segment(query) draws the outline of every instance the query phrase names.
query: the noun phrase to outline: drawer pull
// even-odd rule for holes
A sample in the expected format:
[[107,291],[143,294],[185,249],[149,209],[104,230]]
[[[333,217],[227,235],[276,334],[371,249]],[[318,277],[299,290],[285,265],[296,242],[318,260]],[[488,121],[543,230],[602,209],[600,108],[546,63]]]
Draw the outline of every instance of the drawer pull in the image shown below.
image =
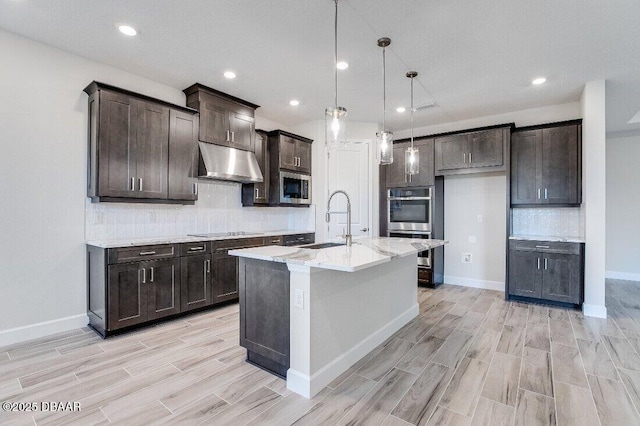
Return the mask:
[[274,244],[280,243],[280,240],[276,239],[274,240],[272,240],[271,243]]
[[146,252],[140,252],[139,255],[142,256],[155,255],[156,253],[156,251],[148,251]]
[[192,247],[187,250],[189,251],[201,251],[205,249],[205,247],[203,246],[200,246],[196,247]]
[[534,247],[539,248],[547,249],[551,248],[549,246],[537,245]]

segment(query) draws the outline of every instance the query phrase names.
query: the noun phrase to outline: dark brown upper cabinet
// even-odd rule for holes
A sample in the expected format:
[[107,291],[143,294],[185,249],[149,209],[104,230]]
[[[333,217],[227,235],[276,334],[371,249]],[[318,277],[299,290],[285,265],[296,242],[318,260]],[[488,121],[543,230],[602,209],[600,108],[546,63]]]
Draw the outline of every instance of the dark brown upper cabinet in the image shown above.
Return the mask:
[[243,206],[265,205],[269,205],[269,185],[270,181],[269,168],[269,162],[268,139],[267,133],[261,130],[257,130],[255,137],[255,148],[254,152],[264,180],[260,183],[246,184],[242,184],[242,202]]
[[95,200],[102,201],[188,202],[197,199],[197,186],[195,182],[195,155],[197,151],[197,141],[194,137],[194,126],[198,126],[195,111],[94,81],[85,90],[89,97],[88,196]]
[[394,155],[394,160],[392,164],[379,166],[386,169],[386,188],[416,187],[421,187],[434,185],[435,181],[434,168],[434,138],[423,138],[414,140],[414,148],[417,148],[419,153],[419,173],[415,175],[407,175],[405,172],[405,151],[410,146],[410,142],[405,141],[393,143]]
[[464,174],[506,170],[504,157],[510,138],[510,125],[439,136],[435,138],[435,175],[444,175]]
[[280,169],[305,174],[311,174],[312,149],[311,144],[313,141],[307,138],[280,130],[276,130],[268,133],[269,140],[270,166]]
[[578,206],[581,202],[581,120],[518,129],[512,134],[511,157],[511,205],[516,206],[540,205],[557,206]]
[[187,105],[200,111],[199,136],[200,141],[248,151],[254,151],[255,137],[255,111],[259,106],[197,83],[184,90],[187,100]]

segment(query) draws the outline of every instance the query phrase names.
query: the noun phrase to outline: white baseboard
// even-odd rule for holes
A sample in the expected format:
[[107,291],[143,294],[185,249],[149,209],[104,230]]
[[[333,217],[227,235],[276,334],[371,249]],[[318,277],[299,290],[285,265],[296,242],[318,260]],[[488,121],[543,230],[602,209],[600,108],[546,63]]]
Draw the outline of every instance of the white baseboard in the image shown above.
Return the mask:
[[444,275],[444,283],[449,284],[470,287],[477,288],[500,291],[505,291],[505,282],[482,280],[461,277],[449,276]]
[[383,327],[371,334],[355,346],[346,352],[340,355],[311,376],[306,375],[290,368],[287,372],[287,389],[299,394],[307,398],[311,398],[317,394],[341,374],[412,320],[419,315],[419,305],[417,303],[408,310],[398,316]]
[[0,331],[0,347],[6,346],[63,332],[86,326],[89,322],[87,314],[82,314],[54,320],[43,322],[26,326]]
[[584,316],[588,316],[600,318],[607,318],[607,310],[606,306],[596,305],[591,305],[584,303],[582,307]]
[[605,278],[624,280],[633,281],[640,281],[640,273],[631,273],[615,271],[606,271],[605,274]]

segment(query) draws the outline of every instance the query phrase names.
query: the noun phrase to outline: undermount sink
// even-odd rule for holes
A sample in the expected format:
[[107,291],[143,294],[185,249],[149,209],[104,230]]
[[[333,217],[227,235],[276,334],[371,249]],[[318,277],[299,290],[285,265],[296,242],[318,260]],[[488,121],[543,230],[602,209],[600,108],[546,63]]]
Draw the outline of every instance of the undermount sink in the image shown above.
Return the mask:
[[303,248],[314,249],[320,249],[333,247],[340,246],[345,246],[345,243],[325,242],[327,243],[322,243],[309,245],[303,246]]

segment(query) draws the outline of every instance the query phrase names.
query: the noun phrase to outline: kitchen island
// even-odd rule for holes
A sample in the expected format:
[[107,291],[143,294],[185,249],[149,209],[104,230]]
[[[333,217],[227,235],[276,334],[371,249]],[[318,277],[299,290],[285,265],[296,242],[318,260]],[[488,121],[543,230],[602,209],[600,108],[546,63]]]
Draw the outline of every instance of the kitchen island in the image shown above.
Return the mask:
[[418,252],[444,245],[446,241],[379,237],[357,239],[350,247],[340,245],[318,248],[325,245],[294,247],[269,246],[229,251],[229,255],[240,256],[239,284],[240,304],[240,344],[247,349],[247,361],[286,378],[287,388],[310,399],[356,362],[418,315],[416,256]]

